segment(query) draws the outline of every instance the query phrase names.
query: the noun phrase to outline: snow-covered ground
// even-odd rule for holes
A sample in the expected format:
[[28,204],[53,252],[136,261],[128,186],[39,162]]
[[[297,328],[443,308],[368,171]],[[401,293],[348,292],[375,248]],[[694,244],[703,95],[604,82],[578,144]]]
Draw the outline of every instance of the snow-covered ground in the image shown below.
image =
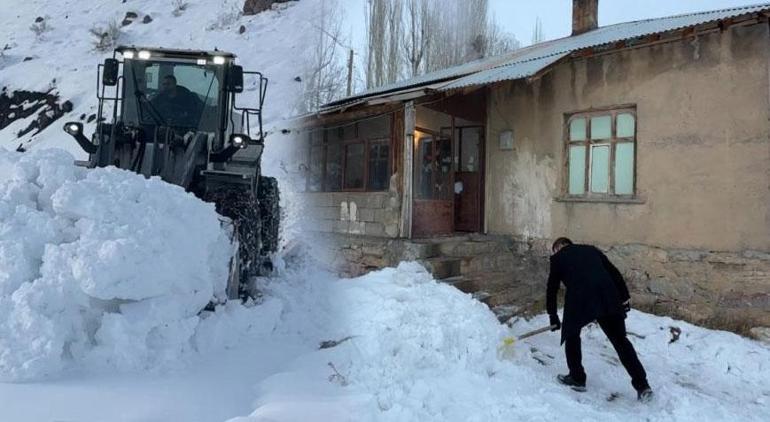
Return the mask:
[[[306,258],[303,265],[283,265],[279,278],[261,280],[262,301],[247,307],[230,301],[215,313],[197,314],[212,296],[221,295],[226,277],[229,246],[226,233],[212,207],[175,186],[114,168],[87,170],[72,166],[72,156],[60,150],[38,150],[25,153],[0,152],[0,380],[0,420],[25,421],[243,421],[482,421],[505,420],[768,420],[770,413],[770,348],[730,333],[707,330],[670,319],[633,312],[627,320],[630,332],[658,396],[652,404],[638,404],[625,374],[601,332],[592,326],[584,334],[584,358],[589,377],[587,393],[576,393],[555,383],[554,375],[565,370],[557,333],[548,333],[513,345],[513,354],[498,351],[502,337],[548,324],[545,316],[515,323],[510,333],[484,305],[452,287],[436,282],[418,263],[408,263],[351,280],[337,279]],[[672,343],[671,326],[682,331]]]
[[[657,397],[650,405],[638,404],[627,377],[600,331],[593,326],[584,332],[584,361],[589,377],[587,394],[558,386],[553,377],[566,371],[557,333],[547,333],[513,345],[512,354],[497,350],[502,338],[548,324],[544,316],[516,322],[510,330],[500,324],[484,305],[451,287],[438,283],[418,264],[408,263],[351,280],[335,278],[306,255],[278,257],[279,276],[262,282],[262,301],[246,306],[230,302],[215,313],[198,314],[198,310],[223,289],[229,250],[227,235],[213,209],[178,188],[115,169],[84,170],[72,166],[72,155],[44,148],[59,147],[81,156],[73,140],[62,134],[59,121],[39,135],[22,139],[29,153],[0,152],[0,421],[413,421],[580,420],[770,420],[770,348],[729,333],[707,330],[677,321],[632,311],[627,324]],[[128,10],[139,17],[123,29],[119,43],[233,51],[245,67],[264,71],[271,81],[265,110],[269,122],[292,115],[301,86],[293,80],[301,71],[317,0],[303,0],[254,17],[236,17],[233,12],[243,1],[102,0],[97,2],[28,0],[5,7],[0,22],[0,48],[10,45],[0,58],[0,86],[45,92],[53,82],[62,100],[72,100],[75,109],[61,121],[95,112],[95,68],[108,53],[95,53],[89,28],[122,19]],[[290,189],[296,172],[288,158],[293,146],[287,136],[268,137],[264,168],[282,184],[283,243],[301,239],[302,208]],[[12,134],[27,122],[18,122],[0,133],[0,147],[14,149],[19,142]],[[37,36],[29,27],[41,15],[50,29]],[[679,339],[672,342],[671,326],[682,330]],[[173,13],[177,4],[188,3],[182,13]],[[153,22],[140,23],[148,13]]]
[[[521,333],[548,323],[545,316],[515,323],[510,331],[499,324],[485,306],[451,287],[436,282],[417,264],[405,263],[395,269],[388,269],[350,280],[339,280],[313,269],[291,271],[263,286],[267,301],[252,308],[233,307],[201,328],[209,339],[224,339],[228,349],[201,350],[185,369],[173,369],[160,375],[151,373],[71,375],[63,379],[23,384],[0,384],[0,407],[9,420],[60,421],[220,421],[238,415],[230,421],[494,421],[619,420],[676,421],[769,420],[770,398],[768,346],[728,333],[708,330],[677,321],[636,312],[629,314],[628,327],[658,397],[650,404],[638,404],[627,377],[600,331],[593,326],[584,332],[584,362],[589,375],[588,392],[580,394],[557,384],[554,377],[565,370],[557,333],[549,333],[513,344],[512,354],[498,351],[502,336]],[[670,326],[681,329],[679,340],[671,342]],[[33,398],[47,397],[45,406],[34,405]],[[322,342],[340,342],[319,350]]]
[[[587,393],[578,393],[556,384],[554,376],[565,369],[557,333],[549,333],[514,344],[512,349],[499,351],[502,338],[548,324],[545,316],[515,323],[509,332],[484,305],[450,286],[436,282],[418,263],[408,263],[351,280],[337,279],[304,255],[278,257],[295,265],[280,265],[281,276],[260,281],[261,301],[246,307],[231,301],[214,313],[197,313],[213,297],[222,295],[230,250],[226,231],[212,207],[175,186],[115,168],[89,170],[73,167],[71,155],[59,150],[37,150],[25,153],[0,151],[0,381],[0,421],[225,421],[484,421],[507,420],[769,420],[770,410],[770,348],[730,333],[711,331],[666,318],[631,312],[628,327],[658,396],[651,404],[638,404],[627,377],[600,331],[593,326],[584,333],[584,358],[589,377]],[[671,326],[681,331],[674,342]]]

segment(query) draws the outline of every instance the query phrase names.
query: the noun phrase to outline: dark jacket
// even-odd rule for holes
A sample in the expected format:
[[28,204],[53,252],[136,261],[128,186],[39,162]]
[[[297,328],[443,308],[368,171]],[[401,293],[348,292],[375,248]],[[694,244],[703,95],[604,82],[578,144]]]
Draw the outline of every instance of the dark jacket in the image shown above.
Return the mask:
[[546,296],[546,307],[549,315],[557,314],[557,295],[561,281],[566,287],[562,327],[562,343],[568,337],[577,335],[582,327],[601,317],[624,314],[623,303],[630,298],[627,287],[620,272],[599,249],[591,245],[567,245],[551,257]]
[[154,110],[164,122],[162,123],[178,126],[197,127],[202,110],[203,104],[199,97],[188,89],[181,85],[177,85],[176,90],[176,96],[172,97],[168,94],[163,92],[159,93],[156,97],[151,100]]

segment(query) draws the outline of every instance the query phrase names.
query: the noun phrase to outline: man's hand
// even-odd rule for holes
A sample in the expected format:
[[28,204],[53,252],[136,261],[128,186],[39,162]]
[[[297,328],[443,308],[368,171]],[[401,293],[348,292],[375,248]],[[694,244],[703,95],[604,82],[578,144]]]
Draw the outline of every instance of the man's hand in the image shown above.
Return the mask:
[[556,331],[560,329],[561,327],[561,323],[559,318],[557,314],[553,314],[549,316],[550,318],[550,325],[555,327],[550,330],[552,331]]
[[627,316],[628,312],[630,312],[630,299],[622,303],[624,314],[624,320]]

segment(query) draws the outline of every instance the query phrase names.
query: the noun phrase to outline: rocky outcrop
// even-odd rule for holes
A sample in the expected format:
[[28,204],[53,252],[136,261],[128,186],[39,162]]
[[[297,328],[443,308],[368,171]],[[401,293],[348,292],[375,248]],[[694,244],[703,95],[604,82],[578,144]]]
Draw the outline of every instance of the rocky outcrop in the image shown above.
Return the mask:
[[274,4],[279,3],[287,3],[291,1],[299,1],[297,0],[246,0],[244,4],[243,11],[243,15],[254,15],[270,9]]
[[16,121],[35,115],[37,116],[25,127],[16,132],[15,137],[21,137],[31,132],[38,133],[43,130],[66,113],[72,111],[73,106],[70,101],[61,101],[58,93],[53,90],[42,92],[19,90],[10,92],[7,87],[0,90],[0,131]]

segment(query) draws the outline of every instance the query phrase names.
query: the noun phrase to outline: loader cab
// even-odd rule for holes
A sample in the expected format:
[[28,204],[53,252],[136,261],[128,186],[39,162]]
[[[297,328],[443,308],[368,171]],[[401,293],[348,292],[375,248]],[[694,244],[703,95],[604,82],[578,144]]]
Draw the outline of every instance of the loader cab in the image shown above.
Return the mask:
[[149,53],[149,58],[140,59],[136,50],[122,50],[123,61],[122,68],[123,77],[122,104],[120,111],[120,120],[125,126],[141,128],[151,131],[160,126],[168,127],[180,133],[191,131],[210,133],[215,137],[214,144],[218,145],[223,142],[227,134],[235,130],[225,115],[228,108],[228,98],[225,81],[233,59],[223,54],[206,58],[170,56],[154,51],[145,50],[144,57]]
[[[261,156],[263,141],[261,112],[268,80],[260,73],[244,71],[236,62],[235,54],[219,51],[184,50],[121,46],[99,68],[97,82],[99,104],[96,130],[91,140],[85,138],[80,122],[69,122],[63,127],[89,154],[89,160],[83,164],[93,168],[112,165],[152,176],[159,176],[165,180],[188,188],[201,171],[227,172],[231,170],[247,173],[246,177],[253,178]],[[237,101],[237,95],[242,95],[245,77],[250,78],[247,99],[251,106],[242,106]]]

